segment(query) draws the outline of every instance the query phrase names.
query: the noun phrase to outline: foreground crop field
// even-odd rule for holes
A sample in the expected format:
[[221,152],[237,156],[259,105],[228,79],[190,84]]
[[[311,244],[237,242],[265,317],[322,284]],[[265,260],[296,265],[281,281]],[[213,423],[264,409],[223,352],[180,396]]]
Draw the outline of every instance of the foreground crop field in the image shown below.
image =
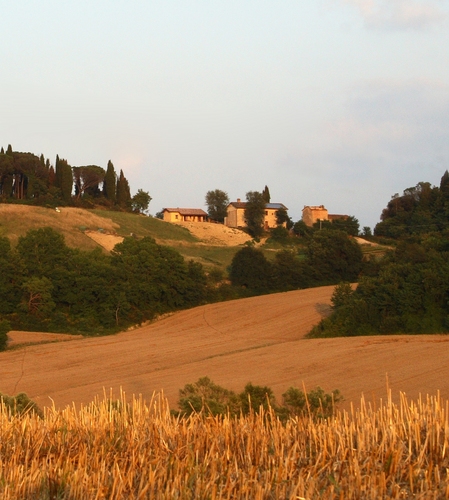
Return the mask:
[[343,412],[326,421],[315,421],[311,418],[291,419],[284,426],[269,413],[237,418],[214,418],[199,414],[179,420],[171,416],[167,402],[159,394],[146,404],[140,398],[127,402],[123,395],[118,401],[104,399],[77,410],[70,406],[62,411],[47,407],[43,420],[29,414],[22,417],[10,417],[5,408],[0,408],[0,492],[2,500],[37,499],[186,499],[198,498],[223,499],[376,499],[405,498],[426,499],[449,498],[448,468],[449,440],[448,404],[438,396],[412,402],[402,395],[398,406],[389,400],[375,411],[361,399],[359,411]]
[[304,336],[328,310],[333,287],[323,287],[207,305],[180,312],[138,329],[107,337],[73,339],[55,343],[53,335],[50,343],[17,347],[18,342],[33,342],[33,333],[12,333],[16,346],[13,350],[0,353],[0,392],[12,395],[24,391],[41,406],[51,406],[53,401],[58,409],[71,404],[89,403],[105,390],[119,394],[121,387],[129,396],[141,394],[147,400],[156,392],[163,390],[172,408],[177,408],[178,389],[204,376],[209,376],[215,383],[238,392],[250,381],[254,384],[271,386],[278,398],[292,385],[309,391],[320,385],[327,393],[338,388],[346,399],[339,407],[349,409],[351,404],[358,405],[362,394],[375,406],[386,394],[387,380],[396,403],[400,390],[412,398],[440,391],[442,397],[449,398],[449,336],[440,335],[400,336],[381,336],[306,340]]

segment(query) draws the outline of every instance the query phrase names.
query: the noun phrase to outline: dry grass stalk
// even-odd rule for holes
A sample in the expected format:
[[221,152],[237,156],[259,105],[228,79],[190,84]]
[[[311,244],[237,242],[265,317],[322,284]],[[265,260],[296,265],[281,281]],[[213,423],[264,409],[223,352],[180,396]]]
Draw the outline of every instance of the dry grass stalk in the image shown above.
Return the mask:
[[0,497],[6,500],[29,498],[103,499],[154,498],[269,499],[273,498],[308,499],[449,498],[448,461],[449,433],[448,402],[440,399],[439,395],[409,402],[403,393],[399,405],[392,404],[391,398],[375,410],[362,399],[360,409],[339,413],[331,419],[316,422],[311,418],[290,419],[284,426],[270,411],[234,419],[194,415],[185,419],[174,418],[163,395],[155,395],[149,403],[134,397],[128,402],[122,393],[117,402],[106,398],[79,409],[68,407],[64,410],[46,409],[44,419],[31,415],[12,417],[4,408],[0,409]]

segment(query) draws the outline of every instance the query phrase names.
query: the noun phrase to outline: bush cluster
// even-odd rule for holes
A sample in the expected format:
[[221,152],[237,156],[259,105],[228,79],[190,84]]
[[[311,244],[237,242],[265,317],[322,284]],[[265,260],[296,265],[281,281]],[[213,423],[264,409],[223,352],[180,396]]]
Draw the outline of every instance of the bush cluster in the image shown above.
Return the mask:
[[179,399],[178,403],[179,411],[174,413],[184,416],[202,412],[215,416],[220,415],[228,415],[232,416],[247,415],[252,412],[258,413],[263,408],[266,412],[270,409],[282,420],[296,416],[311,416],[315,418],[326,418],[333,415],[337,404],[344,399],[339,391],[335,390],[327,394],[320,386],[308,393],[291,386],[282,396],[283,400],[281,404],[277,402],[272,389],[266,386],[253,385],[251,382],[247,383],[242,392],[238,393],[224,388],[216,384],[208,377],[202,377],[194,383],[186,384],[184,388],[179,391]]

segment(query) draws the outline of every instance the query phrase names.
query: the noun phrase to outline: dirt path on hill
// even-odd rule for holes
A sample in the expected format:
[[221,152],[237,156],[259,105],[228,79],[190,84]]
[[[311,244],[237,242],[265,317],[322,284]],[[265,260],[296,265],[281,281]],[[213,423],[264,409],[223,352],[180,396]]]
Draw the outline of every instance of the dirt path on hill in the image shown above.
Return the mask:
[[25,392],[41,405],[49,405],[53,400],[59,408],[72,403],[88,403],[111,388],[116,396],[121,388],[130,396],[134,393],[150,398],[153,391],[163,391],[175,409],[179,388],[207,374],[215,383],[240,392],[247,382],[273,387],[278,399],[289,386],[305,387],[308,391],[319,385],[327,391],[338,388],[346,398],[345,407],[349,408],[351,402],[358,406],[361,394],[373,402],[386,397],[386,378],[395,396],[402,390],[412,397],[440,390],[443,397],[449,398],[449,336],[382,336],[309,340],[302,338],[328,311],[333,287],[318,288],[212,304],[176,313],[147,326],[113,336],[68,340],[63,342],[34,345],[0,353],[0,391],[7,394]]

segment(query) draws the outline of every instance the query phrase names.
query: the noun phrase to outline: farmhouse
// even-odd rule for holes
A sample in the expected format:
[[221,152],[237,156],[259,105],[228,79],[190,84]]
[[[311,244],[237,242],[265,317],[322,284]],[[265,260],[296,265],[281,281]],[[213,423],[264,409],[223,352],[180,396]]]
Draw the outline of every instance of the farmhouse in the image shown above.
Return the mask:
[[[236,228],[242,228],[246,226],[244,218],[244,213],[247,202],[243,202],[238,198],[236,202],[231,202],[227,208],[227,216],[224,222],[226,226]],[[281,203],[267,203],[265,207],[264,228],[267,229],[277,227],[276,218],[277,211],[281,209],[288,210],[286,206]],[[281,225],[286,226],[286,222]]]
[[207,214],[204,210],[200,209],[190,208],[178,208],[164,208],[162,212],[163,212],[163,220],[169,222],[205,222],[207,219]]
[[312,227],[316,222],[321,221],[329,221],[331,222],[335,220],[340,219],[346,220],[349,217],[346,215],[332,214],[328,214],[328,210],[322,205],[317,206],[304,206],[302,213],[302,220],[307,226]]

